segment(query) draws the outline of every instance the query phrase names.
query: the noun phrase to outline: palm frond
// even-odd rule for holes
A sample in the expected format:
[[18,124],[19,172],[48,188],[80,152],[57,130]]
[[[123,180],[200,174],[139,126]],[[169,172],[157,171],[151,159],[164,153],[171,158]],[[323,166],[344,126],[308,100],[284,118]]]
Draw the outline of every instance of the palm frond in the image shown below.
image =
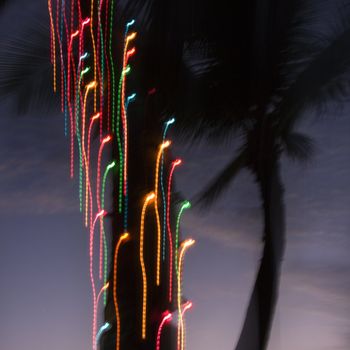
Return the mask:
[[288,157],[295,161],[306,162],[310,160],[315,151],[314,147],[314,143],[312,139],[305,135],[297,132],[291,132],[286,135],[282,141],[284,145],[285,150]]
[[54,110],[58,110],[58,102],[53,93],[51,84],[52,80],[52,68],[50,62],[50,45],[49,30],[46,21],[33,21],[28,29],[9,38],[6,42],[1,44],[0,63],[0,101],[10,96],[16,108],[17,113],[22,114],[28,112],[29,110],[46,112]]
[[203,208],[212,205],[219,197],[223,192],[231,183],[232,181],[242,169],[246,166],[247,162],[247,153],[243,148],[223,169],[207,186],[200,194],[196,196],[195,203]]
[[305,69],[296,76],[294,81],[282,93],[280,102],[274,113],[282,133],[288,133],[303,116],[303,111],[308,107],[312,106],[321,108],[327,107],[327,103],[348,97],[350,85],[349,84],[350,62],[350,28],[343,32],[322,50],[311,58]]

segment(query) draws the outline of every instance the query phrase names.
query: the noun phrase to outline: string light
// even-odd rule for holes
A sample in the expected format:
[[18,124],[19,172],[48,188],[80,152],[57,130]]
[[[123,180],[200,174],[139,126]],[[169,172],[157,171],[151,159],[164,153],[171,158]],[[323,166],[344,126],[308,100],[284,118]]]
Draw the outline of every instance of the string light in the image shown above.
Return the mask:
[[156,350],[160,350],[160,347],[161,335],[163,327],[166,322],[170,322],[172,319],[172,314],[168,311],[166,311],[163,315],[163,317],[158,329],[156,341]]
[[127,155],[128,141],[128,129],[127,110],[130,102],[134,101],[136,97],[136,93],[132,94],[132,95],[128,96],[127,100],[125,104],[125,127],[124,148],[124,167],[125,191],[124,218],[124,231],[126,231],[128,227],[128,192],[127,173],[128,165],[127,161],[128,157]]
[[[128,218],[128,106],[136,97],[136,92],[126,97],[126,75],[132,71],[128,61],[136,52],[136,47],[128,48],[137,35],[136,31],[129,34],[130,27],[134,25],[135,20],[128,21],[125,28],[123,56],[121,73],[117,95],[112,43],[114,38],[113,21],[115,16],[114,1],[91,0],[90,5],[90,17],[83,20],[82,15],[81,0],[57,0],[55,20],[52,7],[52,0],[48,0],[48,5],[50,20],[50,29],[51,63],[53,67],[54,92],[57,88],[56,41],[57,36],[61,65],[60,73],[61,77],[61,109],[65,116],[65,134],[67,134],[67,110],[70,118],[70,177],[73,178],[75,172],[74,155],[74,136],[76,135],[79,151],[79,194],[80,210],[83,210],[83,194],[85,194],[85,226],[89,228],[89,268],[93,300],[92,334],[93,350],[97,349],[101,335],[112,326],[107,322],[97,331],[97,312],[102,295],[106,305],[106,292],[110,286],[107,277],[108,254],[106,233],[104,227],[106,182],[109,171],[116,166],[115,160],[107,165],[103,174],[101,189],[101,167],[104,145],[111,140],[113,133],[117,134],[119,157],[119,212],[124,215],[124,232],[127,232]],[[147,304],[149,296],[144,253],[146,211],[152,200],[154,206],[157,226],[156,247],[156,285],[160,286],[161,250],[163,242],[163,260],[166,252],[166,230],[169,237],[169,303],[173,296],[173,267],[174,261],[177,271],[177,299],[180,316],[179,324],[180,350],[184,350],[185,337],[184,322],[184,315],[187,309],[191,307],[191,302],[181,306],[181,267],[186,249],[193,244],[194,240],[188,240],[183,243],[178,252],[179,224],[181,215],[186,206],[182,206],[177,219],[175,244],[176,254],[173,259],[173,237],[170,220],[172,179],[175,168],[181,161],[174,161],[169,172],[167,194],[164,182],[164,151],[172,143],[166,140],[168,127],[176,121],[172,118],[166,122],[163,132],[163,141],[157,150],[155,169],[154,191],[145,198],[141,211],[140,230],[140,261],[142,273],[142,339],[146,340],[147,326]],[[118,276],[118,255],[122,243],[129,239],[129,232],[120,235],[114,251],[113,268],[113,299],[116,316],[116,350],[120,350],[121,317],[119,313],[117,288]],[[98,120],[100,124],[100,144],[98,149],[96,178],[92,172],[91,163],[91,139],[94,126]],[[95,230],[98,219],[100,223],[99,256],[99,278],[103,280],[103,285],[97,293],[95,281],[94,266],[97,262],[94,258]],[[91,40],[88,44],[92,46],[93,68],[84,67],[86,60],[89,56],[88,52],[84,52],[84,27],[90,25]],[[167,310],[162,316],[156,335],[156,350],[160,350],[162,331],[165,324],[171,321],[173,315]],[[93,116],[87,120],[88,107],[91,90],[94,90],[93,107]],[[75,54],[74,38],[79,38],[79,56],[78,63]],[[164,220],[161,225],[159,210],[159,201],[163,201],[163,212]],[[93,69],[93,81],[86,83],[85,76]],[[114,124],[116,98],[118,98],[117,119],[117,128]],[[109,136],[102,138],[103,128],[106,124]],[[108,96],[107,106],[104,105],[105,82]],[[103,5],[105,5],[105,28],[102,17]],[[159,199],[159,184],[161,188],[163,199]],[[92,179],[96,180],[96,193],[92,183]],[[154,87],[149,94],[157,92]],[[110,118],[112,118],[112,127],[110,132]],[[107,68],[107,76],[105,76],[105,63]],[[98,13],[93,14],[97,5]],[[71,13],[66,14],[66,6]],[[95,195],[98,208],[95,208]],[[78,12],[78,18],[74,11],[76,8]],[[95,209],[98,213],[93,217]],[[163,241],[162,234],[161,227],[163,227]],[[94,24],[94,15],[97,20]],[[97,94],[99,98],[97,105]]]
[[105,19],[104,42],[104,52],[105,60],[107,71],[107,125],[108,133],[112,132],[113,133],[115,131],[110,129],[110,118],[111,120],[110,113],[110,98],[111,84],[109,63],[107,50],[108,46],[108,42],[107,38],[108,34],[108,14],[109,4],[108,0],[106,0],[105,3]]
[[147,207],[150,201],[154,200],[156,197],[154,192],[151,192],[146,198],[144,202],[141,215],[140,234],[140,261],[142,273],[143,285],[142,311],[142,339],[146,339],[146,321],[147,301],[147,278],[145,266],[144,261],[144,227],[145,215]]
[[185,324],[185,320],[184,316],[187,310],[191,309],[193,305],[192,306],[192,302],[188,302],[183,306],[182,311],[182,318],[181,341],[181,350],[184,350],[185,346],[186,328]]
[[[94,6],[94,0],[91,0],[91,8],[90,19],[91,23],[90,24],[90,29],[92,44],[92,48],[94,59],[94,81],[98,80],[97,79],[97,74],[96,76],[97,70],[97,66],[96,49],[94,36],[93,27],[93,22],[94,10],[93,12]],[[95,89],[94,92],[94,113],[96,113],[96,106],[97,104],[96,102],[97,98],[97,94]]]
[[117,292],[117,271],[118,257],[119,249],[122,243],[129,239],[129,233],[123,233],[125,234],[121,235],[119,239],[115,249],[114,261],[114,265],[113,274],[114,272],[113,281],[113,294],[114,302],[116,317],[116,325],[117,329],[116,334],[116,350],[120,350],[120,327],[121,329],[120,320],[120,316],[118,303]]
[[100,290],[97,297],[96,304],[97,309],[98,307],[100,298],[103,293],[106,292],[106,291],[109,287],[109,282],[107,282],[107,284],[106,282]]
[[93,253],[94,229],[97,221],[101,216],[105,215],[105,211],[103,210],[96,214],[96,215],[93,223],[90,229],[90,241],[89,246],[90,268],[90,279],[92,287],[93,299],[93,318],[92,337],[92,341],[93,347],[95,350],[95,341],[96,329],[97,307],[96,289],[95,285],[93,273]]
[[[116,166],[116,162],[114,161],[107,165],[107,166],[104,173],[102,182],[101,199],[101,208],[105,210],[105,200],[104,202],[105,195],[105,191],[106,179],[108,174],[110,170]],[[106,283],[107,277],[108,252],[107,241],[107,240],[104,228],[104,222],[102,217],[103,224],[102,222],[102,226],[104,241],[104,283]],[[104,293],[104,305],[106,305],[106,293]]]
[[126,103],[126,110],[128,107],[129,103],[134,101],[136,98],[137,94],[135,93],[134,93],[129,96],[128,97]]
[[[117,103],[118,101],[117,112],[117,120],[116,127],[115,131],[117,136],[117,140],[119,156],[119,165],[120,163],[119,171],[119,189],[118,208],[120,214],[122,211],[122,192],[123,180],[122,176],[123,172],[123,163],[124,165],[123,158],[122,146],[121,142],[119,128],[120,130],[120,109],[121,95],[123,79],[123,74],[121,74],[118,87],[118,98]],[[114,130],[114,119],[112,119],[112,127]]]
[[179,234],[180,222],[182,214],[185,209],[187,209],[191,208],[191,203],[187,200],[182,203],[182,204],[179,212],[177,218],[176,225],[176,229],[175,248],[175,260],[176,276],[178,273],[178,250]]
[[82,123],[82,127],[81,125],[82,131],[82,149],[84,161],[86,178],[85,195],[85,225],[87,228],[88,224],[88,188],[90,184],[89,183],[89,171],[86,152],[85,149],[85,128],[86,110],[86,106],[87,98],[88,94],[91,89],[95,89],[97,85],[96,81],[94,81],[89,83],[86,87],[83,106]]
[[106,331],[110,329],[111,329],[111,323],[110,325],[107,321],[104,325],[102,325],[96,336],[96,349],[98,346],[99,340],[102,334]]
[[[100,184],[101,170],[100,172],[101,166],[101,161],[103,149],[106,143],[110,142],[111,140],[111,136],[106,136],[102,141],[99,148],[98,156],[97,173],[96,192],[97,200],[97,204],[98,210],[101,210],[100,193]],[[103,222],[101,217],[100,226],[100,250],[99,271],[99,277],[101,281],[103,277]]]
[[70,177],[73,178],[74,176],[74,123],[72,107],[71,102],[70,88],[71,84],[71,70],[70,63],[72,58],[73,61],[72,52],[72,46],[73,40],[79,33],[79,29],[72,34],[71,35],[68,51],[68,81],[67,85],[68,91],[68,102],[70,118],[70,138],[71,142],[70,153]]
[[135,22],[135,20],[133,19],[127,23],[126,26],[126,32],[128,32],[129,27],[133,25]]
[[[166,196],[165,192],[163,174],[164,176],[164,154],[163,152],[161,158],[160,177],[160,181],[162,194],[163,210],[163,229],[162,250],[162,258],[163,262],[165,260],[166,240]],[[162,142],[165,142],[166,136],[169,126],[175,122],[175,121],[174,117],[165,123],[165,125],[163,133]]]
[[61,112],[64,112],[64,70],[63,51],[62,44],[59,27],[59,13],[60,15],[59,6],[59,1],[57,1],[56,12],[56,20],[57,40],[58,38],[60,56],[61,66],[60,73],[61,77],[61,84],[60,82],[61,90]]
[[52,6],[51,0],[48,0],[48,4],[50,21],[50,28],[51,36],[50,34],[51,42],[51,61],[53,65],[53,87],[55,93],[56,91],[56,84],[57,86],[56,79],[56,53],[55,34],[54,23],[53,19]]
[[167,201],[167,213],[166,218],[168,235],[169,243],[169,290],[168,299],[170,303],[172,300],[172,291],[173,269],[172,270],[173,263],[173,245],[171,228],[170,219],[170,214],[171,192],[172,178],[176,166],[180,165],[182,161],[178,159],[172,162],[172,163],[168,181],[168,187],[167,194],[168,192]]
[[180,249],[179,259],[178,266],[177,287],[178,287],[177,299],[178,305],[178,324],[177,345],[177,350],[181,350],[181,342],[182,336],[181,331],[183,328],[183,323],[182,312],[181,301],[182,293],[181,289],[182,277],[182,266],[185,253],[188,248],[192,246],[195,242],[195,240],[191,239],[187,239],[181,244]]
[[91,118],[88,133],[88,140],[87,157],[87,167],[89,167],[90,163],[90,157],[91,139],[91,134],[94,122],[98,119],[100,118],[100,113],[98,113]]
[[82,182],[83,154],[81,140],[79,128],[79,112],[80,92],[80,88],[81,80],[84,75],[89,72],[90,68],[91,67],[86,67],[81,73],[79,78],[77,90],[78,92],[76,95],[77,100],[76,103],[76,131],[78,143],[79,151],[79,156],[80,160],[79,165],[79,202],[80,212],[82,212],[82,192],[83,186]]
[[[64,72],[63,70],[64,80],[64,89],[63,87],[64,95],[64,134],[67,138],[68,132],[68,120],[67,103],[68,99],[67,94],[67,81],[66,66],[64,66]],[[62,45],[62,51],[63,49],[63,29],[65,26],[66,32],[66,40],[67,44],[69,42],[68,35],[68,28],[66,20],[65,12],[66,12],[65,0],[62,0],[61,7],[61,30],[60,34]],[[63,57],[63,61],[64,63],[64,59]]]
[[[114,0],[111,0],[110,21],[109,50],[109,55],[111,68],[112,82],[111,94],[112,98],[112,132],[114,132],[114,127],[115,107],[115,88],[116,90],[115,83],[115,72],[113,56],[112,44],[113,30],[113,25],[114,5]],[[120,162],[120,167],[122,163],[123,162]]]
[[161,232],[159,212],[158,205],[158,193],[159,171],[160,159],[164,150],[170,146],[171,142],[167,140],[160,145],[158,153],[156,162],[155,179],[155,187],[154,191],[155,195],[155,200],[154,202],[156,218],[157,226],[157,257],[156,278],[156,283],[158,287],[160,284],[160,268],[161,238]]
[[[101,51],[99,59],[100,59],[101,65],[100,67],[99,65],[100,81],[100,109],[101,113],[103,113],[104,101],[104,94],[103,96],[104,90],[104,48],[103,31],[101,17],[101,9],[103,2],[103,0],[102,1],[98,0],[98,29],[97,50],[99,53],[100,44],[101,42]],[[102,140],[103,126],[103,118],[101,118],[100,121],[100,140]]]
[[[127,116],[127,112],[125,106],[125,77],[127,70],[130,72],[130,68],[128,65],[127,68],[123,70],[123,74],[122,95],[122,99],[121,103],[122,105],[122,118],[123,122],[124,138],[124,165],[123,169],[124,173],[123,172],[124,180],[124,186],[123,191],[125,197],[128,194],[126,193],[127,187],[127,178],[128,156],[128,133]],[[125,211],[127,211],[127,208],[125,208]]]

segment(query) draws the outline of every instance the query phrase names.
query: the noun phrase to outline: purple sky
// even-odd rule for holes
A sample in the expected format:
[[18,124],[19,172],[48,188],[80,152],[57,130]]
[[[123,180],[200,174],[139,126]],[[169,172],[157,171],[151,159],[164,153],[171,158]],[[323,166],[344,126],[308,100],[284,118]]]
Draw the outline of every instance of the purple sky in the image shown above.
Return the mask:
[[[0,349],[15,350],[25,348],[29,350],[86,350],[90,345],[91,301],[88,267],[88,240],[78,208],[77,185],[68,178],[68,143],[63,134],[63,116],[37,116],[13,117],[6,107],[0,105],[0,325]],[[310,134],[316,140],[317,152],[312,162],[306,167],[283,161],[283,177],[286,187],[287,223],[287,248],[282,274],[280,294],[269,350],[348,350],[350,346],[350,254],[350,185],[350,121],[346,113],[301,125],[300,129]],[[187,315],[187,342],[189,350],[232,349],[238,336],[260,254],[261,220],[257,190],[249,173],[242,173],[226,194],[208,214],[193,210],[184,214],[183,233],[197,239],[197,245],[186,256],[184,294],[194,302],[194,308]],[[175,141],[175,154],[183,158],[184,164],[177,172],[176,180],[180,191],[190,198],[209,180],[215,169],[219,169],[230,157],[229,148],[219,150],[202,145],[189,149]],[[14,13],[16,2],[7,11]]]

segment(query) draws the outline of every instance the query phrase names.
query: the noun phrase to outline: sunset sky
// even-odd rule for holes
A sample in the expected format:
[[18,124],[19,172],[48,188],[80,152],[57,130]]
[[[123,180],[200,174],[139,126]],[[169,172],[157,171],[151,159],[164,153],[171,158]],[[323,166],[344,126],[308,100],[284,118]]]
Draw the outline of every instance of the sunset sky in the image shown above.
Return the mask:
[[[63,117],[59,115],[37,115],[15,116],[7,104],[0,105],[0,348],[6,350],[82,350],[90,347],[91,297],[88,269],[88,239],[79,210],[77,183],[69,180],[68,159],[68,142],[63,133]],[[282,270],[280,294],[268,350],[350,350],[350,344],[350,184],[350,119],[346,109],[336,115],[330,113],[326,118],[318,119],[310,112],[300,129],[314,138],[316,150],[313,160],[303,166],[284,159],[282,172],[286,193],[287,223],[287,248]],[[194,307],[186,316],[188,350],[228,350],[233,348],[239,334],[260,256],[262,223],[258,192],[250,173],[242,172],[226,194],[209,212],[192,209],[183,215],[182,234],[195,238],[198,244],[186,255],[184,289],[185,296],[193,301]],[[182,158],[184,163],[176,175],[177,189],[187,198],[191,199],[230,157],[240,140],[233,140],[232,144],[220,149],[202,144],[190,148],[182,141],[174,139],[174,154]],[[6,38],[5,27],[14,31],[24,18],[36,14],[40,5],[46,9],[46,1],[37,1],[35,7],[27,1],[15,0],[3,15],[7,19],[0,24],[0,40]]]

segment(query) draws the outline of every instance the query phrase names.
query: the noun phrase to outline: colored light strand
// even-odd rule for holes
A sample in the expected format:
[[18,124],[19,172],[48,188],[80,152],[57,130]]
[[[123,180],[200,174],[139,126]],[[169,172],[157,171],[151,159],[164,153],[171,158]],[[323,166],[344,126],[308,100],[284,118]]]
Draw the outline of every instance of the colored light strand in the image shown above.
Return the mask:
[[[162,194],[163,210],[163,229],[162,250],[162,258],[163,262],[165,260],[166,242],[166,198],[163,175],[164,177],[164,154],[163,152],[161,157],[160,176],[160,182]],[[165,125],[162,138],[162,142],[165,142],[166,136],[169,126],[175,122],[175,121],[174,117],[165,123]]]
[[[127,179],[128,157],[128,133],[127,114],[125,98],[125,88],[126,82],[125,84],[126,79],[125,78],[126,74],[123,74],[122,95],[121,94],[122,101],[121,101],[123,129],[124,133],[124,137],[123,141],[124,145],[124,165],[123,169],[124,173],[123,172],[124,182],[123,193],[126,197]],[[136,49],[134,49],[127,52],[127,56],[126,61],[127,62],[129,57],[128,53],[132,51],[134,54],[135,50]]]
[[[101,45],[101,50],[99,59],[100,59],[99,71],[100,77],[100,112],[103,113],[104,101],[104,47],[103,30],[101,18],[101,9],[103,2],[103,0],[98,0],[98,32],[97,51],[99,52],[100,47]],[[103,135],[103,118],[101,118],[100,123],[100,140],[102,140]]]
[[[138,36],[136,32],[129,33],[130,28],[135,24],[135,19],[127,22],[125,28],[120,81],[116,80],[117,69],[114,65],[114,46],[115,33],[113,26],[116,5],[114,0],[92,0],[82,9],[81,0],[56,0],[56,16],[54,16],[52,0],[48,0],[50,39],[50,60],[53,67],[53,91],[60,90],[60,99],[61,109],[64,114],[64,127],[66,136],[70,127],[69,143],[70,142],[69,166],[71,179],[75,174],[75,152],[79,157],[79,206],[84,218],[84,225],[89,228],[89,269],[93,301],[92,330],[92,349],[97,350],[102,333],[112,327],[107,321],[97,332],[97,313],[102,296],[106,305],[109,284],[107,280],[108,266],[108,242],[104,225],[106,181],[109,173],[116,165],[116,160],[106,166],[101,180],[101,169],[104,146],[116,133],[119,163],[118,175],[119,187],[117,193],[120,218],[116,233],[119,237],[113,256],[113,299],[116,317],[116,350],[120,350],[121,320],[118,304],[118,256],[122,243],[128,239],[128,221],[129,131],[128,106],[136,97],[136,93],[126,96],[127,86],[127,76],[131,71],[129,60],[136,52],[136,48],[129,45]],[[186,207],[183,203],[177,218],[175,244],[170,220],[172,180],[175,167],[180,164],[179,160],[173,162],[169,170],[167,188],[164,177],[165,149],[171,145],[166,139],[169,127],[176,121],[173,117],[165,123],[161,145],[157,148],[155,168],[154,189],[144,200],[141,212],[139,243],[140,262],[142,275],[142,313],[141,336],[144,341],[148,332],[147,313],[149,294],[147,276],[153,281],[153,277],[145,264],[145,224],[148,206],[154,201],[157,235],[151,239],[156,257],[156,269],[154,278],[157,287],[160,286],[161,260],[165,260],[167,245],[169,240],[169,303],[173,296],[173,263],[177,270],[177,300],[180,316],[179,324],[180,350],[184,350],[185,342],[184,315],[189,304],[181,305],[181,268],[185,252],[192,240],[185,241],[178,252],[179,226],[181,214]],[[165,324],[171,321],[173,315],[168,311],[159,316],[157,333],[151,332],[156,338],[156,350],[160,350],[162,333]],[[99,131],[100,141],[97,150],[97,165],[95,174],[92,162],[94,151],[92,141],[95,125],[99,121]],[[99,261],[94,257],[95,231],[98,219],[100,224],[99,247]],[[84,42],[84,28],[90,26],[88,37]],[[95,280],[98,268],[98,277],[104,282],[98,286]],[[159,205],[163,205],[163,219],[161,222]],[[83,19],[82,14],[88,10],[90,17]],[[56,49],[60,66],[60,72],[56,61]],[[90,111],[90,97],[93,89],[93,98]],[[156,92],[154,88],[149,91],[149,95]],[[87,61],[92,68],[86,67]],[[173,258],[174,244],[176,250]],[[90,56],[86,49],[90,50]]]
[[90,163],[90,158],[91,140],[91,134],[94,123],[96,121],[99,119],[101,119],[100,117],[100,113],[99,112],[90,119],[90,123],[88,131],[88,140],[87,157],[87,167],[89,167]]
[[168,311],[167,310],[164,314],[164,315],[158,329],[156,341],[156,350],[160,350],[161,339],[161,335],[163,327],[166,322],[170,322],[172,319],[172,314]]
[[113,282],[113,296],[115,309],[116,317],[116,328],[117,326],[116,335],[116,350],[120,350],[120,331],[121,327],[120,320],[120,315],[118,303],[117,290],[117,279],[118,255],[121,244],[126,241],[129,237],[129,233],[123,233],[125,234],[121,235],[116,246],[115,251],[114,257]]
[[104,38],[103,43],[104,41],[104,50],[105,62],[107,70],[107,116],[106,114],[107,122],[107,127],[108,133],[112,132],[113,134],[114,130],[111,130],[110,123],[111,116],[110,115],[110,100],[111,84],[109,63],[107,49],[108,45],[108,17],[109,1],[107,0],[105,2],[105,23]]
[[146,321],[147,301],[147,277],[146,270],[144,262],[144,226],[146,210],[149,202],[155,199],[155,193],[152,192],[147,196],[145,200],[142,208],[140,228],[140,262],[142,273],[142,329],[142,339],[146,339]]
[[185,348],[186,331],[185,318],[184,318],[186,311],[187,311],[193,307],[192,302],[187,302],[182,308],[182,316],[181,314],[182,319],[181,332],[181,350],[184,350]]
[[69,109],[70,125],[70,142],[71,140],[70,149],[70,177],[73,178],[74,176],[74,120],[72,108],[71,94],[70,96],[71,91],[70,86],[71,88],[71,60],[73,59],[72,54],[72,47],[74,38],[78,36],[79,32],[79,29],[72,34],[71,35],[68,52],[68,80],[67,84],[68,90],[68,105]]
[[96,302],[96,307],[98,308],[99,303],[101,296],[102,295],[106,292],[109,287],[109,282],[107,282],[107,283],[103,285],[103,286],[100,290],[97,297]]
[[90,187],[89,168],[88,169],[89,164],[87,158],[85,147],[85,135],[86,113],[86,107],[87,99],[89,92],[91,89],[95,89],[97,85],[96,81],[93,81],[86,86],[86,88],[83,105],[82,122],[81,128],[82,130],[81,136],[82,138],[81,142],[82,144],[83,160],[83,165],[85,169],[85,177],[86,181],[85,190],[85,225],[87,228],[88,224],[88,198],[89,195],[88,190],[89,185]]
[[111,70],[112,82],[111,86],[112,106],[111,110],[112,116],[112,132],[114,132],[115,104],[115,70],[113,56],[112,42],[113,34],[113,29],[114,9],[114,0],[111,0],[110,19],[109,43],[109,58]]
[[172,300],[172,292],[173,270],[173,244],[171,227],[170,218],[170,212],[171,194],[171,190],[173,174],[176,166],[180,165],[182,161],[178,159],[172,162],[172,163],[168,181],[167,198],[167,206],[166,211],[167,209],[166,218],[167,228],[169,244],[169,280],[168,301],[171,302]]
[[92,336],[92,341],[93,349],[95,349],[96,324],[97,314],[97,305],[96,290],[93,271],[93,251],[94,243],[93,245],[94,239],[94,230],[97,220],[101,217],[99,216],[105,215],[105,211],[103,210],[96,214],[96,215],[93,223],[90,229],[89,253],[90,263],[90,279],[92,288],[93,298],[93,315]]
[[51,62],[53,65],[53,89],[55,93],[56,91],[57,84],[56,80],[57,80],[56,76],[57,72],[56,63],[56,45],[54,23],[53,18],[52,5],[51,0],[48,0],[48,4],[50,23],[50,29],[51,57]]
[[[95,42],[93,26],[94,10],[94,0],[91,0],[91,5],[90,10],[91,8],[90,15],[90,29],[92,45],[92,48],[94,60],[94,81],[98,80],[97,79],[97,61],[96,46]],[[94,93],[94,98],[93,107],[94,113],[96,113],[97,107],[97,92],[95,88]]]
[[[111,136],[106,136],[102,141],[99,148],[98,156],[97,173],[96,188],[97,204],[98,210],[101,210],[100,191],[101,175],[101,164],[102,154],[105,144],[111,141]],[[101,217],[100,226],[100,249],[99,270],[99,277],[101,281],[103,277],[103,236],[104,238],[103,231],[103,222]]]
[[182,313],[182,309],[181,305],[182,293],[181,287],[182,279],[182,266],[184,258],[185,253],[188,248],[192,246],[195,242],[193,239],[187,239],[181,244],[180,249],[178,266],[177,287],[178,291],[177,295],[178,311],[178,324],[177,345],[177,350],[181,350],[182,342],[181,343],[182,337],[183,322]]
[[156,162],[155,179],[155,187],[154,191],[155,195],[155,199],[154,204],[156,217],[157,227],[157,256],[156,277],[156,283],[158,287],[160,284],[160,270],[161,250],[161,228],[159,212],[158,203],[158,196],[159,174],[159,169],[161,156],[164,150],[165,149],[169,147],[171,143],[170,141],[165,141],[160,145],[158,153]]
[[126,128],[124,142],[124,183],[125,187],[124,200],[124,230],[125,232],[128,228],[128,189],[127,170],[128,166],[127,162],[128,156],[127,157],[128,137],[128,131],[127,133],[128,128],[127,123],[128,123],[127,116],[128,107],[130,102],[134,101],[136,97],[136,93],[131,94],[133,95],[128,96],[127,100],[125,103],[125,118]]
[[[64,83],[63,91],[64,93],[64,135],[67,136],[68,134],[68,126],[67,99],[68,101],[67,94],[67,77],[66,66],[64,65],[63,75],[64,77],[63,83]],[[65,14],[65,0],[62,0],[61,7],[61,11],[60,32],[60,36],[62,43],[62,51],[63,49],[63,42],[64,44],[63,37],[63,31],[64,27],[66,30],[67,42],[68,44],[68,35],[66,19]],[[63,58],[63,64],[64,62],[64,56]]]
[[107,322],[105,324],[101,326],[96,336],[96,349],[98,346],[99,340],[103,333],[110,329],[111,329],[111,324]]
[[191,208],[191,204],[190,202],[186,200],[182,204],[179,212],[177,218],[176,223],[176,227],[175,246],[175,262],[176,276],[178,273],[178,255],[179,241],[179,237],[180,221],[184,210],[187,209]]
[[[118,89],[118,96],[117,121],[116,130],[120,161],[120,165],[123,164],[119,169],[119,191],[123,190],[124,200],[124,230],[127,230],[127,219],[128,211],[127,204],[128,206],[127,189],[127,148],[128,142],[127,119],[125,107],[125,87],[126,75],[130,72],[130,68],[128,65],[128,59],[135,53],[135,49],[128,51],[129,42],[135,39],[137,33],[132,33],[131,35],[127,36],[129,28],[133,23],[132,21],[127,23],[124,37],[124,47],[122,65],[122,69],[121,76]],[[120,138],[120,116],[121,114],[123,129],[123,148]],[[122,210],[122,195],[120,192],[119,197],[119,212],[123,211]],[[111,124],[114,130],[114,118]]]
[[[107,166],[104,173],[102,182],[101,199],[101,208],[105,210],[105,199],[104,201],[105,195],[105,191],[106,181],[109,171],[115,167],[117,162],[113,161],[108,165]],[[103,224],[102,222],[102,226],[104,241],[104,277],[103,282],[106,283],[107,279],[107,273],[108,255],[108,251],[107,240],[105,231],[104,226],[104,221],[102,217]],[[107,297],[106,293],[104,293],[104,305],[106,305]]]
[[83,153],[82,148],[80,131],[79,124],[79,116],[80,110],[79,112],[80,100],[80,86],[82,78],[90,69],[89,67],[86,67],[80,74],[79,78],[78,83],[76,98],[76,128],[75,126],[77,138],[79,151],[79,202],[80,212],[82,212],[83,206],[83,198],[82,200],[83,192],[83,170],[82,172],[83,166]]

